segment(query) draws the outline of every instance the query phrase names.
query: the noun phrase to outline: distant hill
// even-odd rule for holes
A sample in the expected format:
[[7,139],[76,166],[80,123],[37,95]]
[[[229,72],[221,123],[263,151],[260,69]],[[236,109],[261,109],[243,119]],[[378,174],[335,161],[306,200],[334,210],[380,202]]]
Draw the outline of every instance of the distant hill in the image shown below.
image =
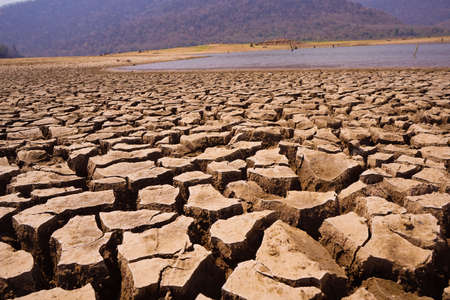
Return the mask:
[[430,28],[415,29],[404,25],[397,19],[384,12],[367,8],[347,0],[159,0],[34,0],[0,8],[0,42],[17,45],[18,49],[28,56],[83,55],[142,49],[153,49],[209,43],[256,42],[271,39],[285,38],[303,40],[362,39],[439,34],[445,33],[443,28],[432,32]]
[[418,25],[433,25],[448,21],[450,21],[450,0],[351,0],[367,7],[379,9],[396,17],[403,22],[407,24]]
[[449,20],[442,22],[436,25],[438,26],[445,29],[450,30],[450,18]]
[[17,50],[15,46],[11,47],[9,47],[5,45],[0,44],[0,59],[3,58],[16,58],[21,57],[20,53]]

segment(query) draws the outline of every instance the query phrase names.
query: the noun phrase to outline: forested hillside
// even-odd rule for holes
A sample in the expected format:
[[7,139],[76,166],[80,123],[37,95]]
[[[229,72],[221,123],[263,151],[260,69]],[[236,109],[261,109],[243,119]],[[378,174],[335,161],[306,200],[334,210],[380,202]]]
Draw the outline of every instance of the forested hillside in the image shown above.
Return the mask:
[[5,45],[0,44],[0,59],[3,58],[14,58],[21,57],[15,46],[11,47],[9,47]]
[[423,25],[435,25],[446,21],[450,21],[450,0],[352,0],[362,4],[365,6],[382,10],[396,17],[406,24]]
[[306,40],[362,39],[402,36],[434,35],[443,33],[444,29],[418,28],[402,25],[400,21],[386,13],[376,10],[366,8],[359,4],[344,0],[181,0],[34,0],[0,8],[0,42],[17,45],[19,51],[28,56],[83,55],[142,49],[152,49],[208,43],[257,42],[269,39],[283,38]]

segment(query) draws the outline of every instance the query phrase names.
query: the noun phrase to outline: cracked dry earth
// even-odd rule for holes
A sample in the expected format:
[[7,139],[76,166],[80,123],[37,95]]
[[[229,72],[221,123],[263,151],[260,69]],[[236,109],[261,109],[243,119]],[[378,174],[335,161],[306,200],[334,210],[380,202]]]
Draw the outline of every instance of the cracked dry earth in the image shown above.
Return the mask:
[[114,73],[91,69],[18,66],[1,69],[0,77],[0,299],[317,299],[449,299],[450,180],[450,74],[448,70],[372,70],[151,73]]

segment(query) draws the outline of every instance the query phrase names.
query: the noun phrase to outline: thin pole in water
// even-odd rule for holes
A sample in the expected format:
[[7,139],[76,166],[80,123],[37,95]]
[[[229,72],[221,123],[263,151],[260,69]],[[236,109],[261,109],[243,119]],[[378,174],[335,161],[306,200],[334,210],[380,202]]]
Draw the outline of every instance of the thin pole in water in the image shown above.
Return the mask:
[[419,47],[419,44],[417,44],[414,52],[413,57],[416,58]]

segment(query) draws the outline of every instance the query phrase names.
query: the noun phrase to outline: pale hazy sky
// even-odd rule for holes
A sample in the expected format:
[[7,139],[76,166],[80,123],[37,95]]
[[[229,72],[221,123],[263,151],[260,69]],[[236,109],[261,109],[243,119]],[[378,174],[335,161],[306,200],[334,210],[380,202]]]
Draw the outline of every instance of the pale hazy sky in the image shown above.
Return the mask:
[[7,4],[22,1],[20,0],[0,0],[0,6]]

